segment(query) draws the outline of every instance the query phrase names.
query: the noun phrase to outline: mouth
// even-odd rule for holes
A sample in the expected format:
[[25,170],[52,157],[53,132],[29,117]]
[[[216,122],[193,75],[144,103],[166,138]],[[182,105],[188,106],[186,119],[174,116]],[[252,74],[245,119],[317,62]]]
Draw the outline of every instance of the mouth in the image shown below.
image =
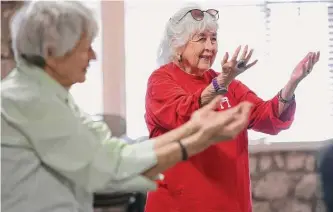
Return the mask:
[[89,68],[89,65],[87,66],[83,69],[84,73],[88,73],[87,72]]
[[212,56],[206,55],[201,55],[199,58],[206,62],[210,62],[212,60]]

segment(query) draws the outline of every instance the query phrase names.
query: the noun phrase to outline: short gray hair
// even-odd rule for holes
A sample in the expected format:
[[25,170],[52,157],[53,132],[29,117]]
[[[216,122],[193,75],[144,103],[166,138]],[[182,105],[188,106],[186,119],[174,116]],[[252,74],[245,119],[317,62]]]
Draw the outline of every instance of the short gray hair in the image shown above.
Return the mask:
[[191,9],[199,9],[203,10],[199,5],[191,4],[181,8],[170,19],[166,25],[164,35],[159,46],[157,56],[157,63],[161,66],[173,61],[176,56],[176,51],[178,48],[183,46],[190,40],[194,33],[198,33],[202,32],[206,30],[217,31],[218,29],[218,24],[216,20],[212,17],[206,13],[202,21],[197,21],[193,19],[189,13],[178,23],[176,22],[179,20]]
[[32,1],[27,3],[12,17],[11,25],[12,47],[16,61],[20,60],[20,58],[32,57],[44,59],[50,54],[50,49],[52,52],[52,56],[63,56],[72,50],[79,41],[85,32],[89,39],[93,40],[97,34],[98,30],[98,25],[96,20],[92,11],[79,2],[73,1]]

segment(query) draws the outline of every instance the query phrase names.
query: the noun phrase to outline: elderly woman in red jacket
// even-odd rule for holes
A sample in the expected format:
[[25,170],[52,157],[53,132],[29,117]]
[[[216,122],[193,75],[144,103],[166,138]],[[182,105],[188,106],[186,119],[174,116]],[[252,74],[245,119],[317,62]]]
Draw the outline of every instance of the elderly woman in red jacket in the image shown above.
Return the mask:
[[[243,101],[248,101],[254,103],[247,128],[273,135],[277,134],[282,130],[288,129],[292,123],[296,105],[294,92],[299,83],[310,73],[314,65],[319,59],[319,53],[309,52],[294,69],[288,82],[273,98],[267,101],[263,100],[241,82],[235,79],[240,74],[254,65],[258,61],[250,62],[252,52],[246,45],[242,52],[240,46],[230,57],[227,52],[221,62],[221,70],[212,70],[211,67],[215,59],[218,47],[217,36],[218,22],[218,11],[213,9],[203,10],[197,7],[186,7],[178,11],[169,21],[166,26],[165,35],[160,47],[159,60],[161,67],[152,73],[148,81],[148,86],[146,96],[146,113],[145,118],[151,137],[156,137],[182,125],[190,119],[192,113],[210,101],[214,96],[222,94],[219,111],[227,110]],[[149,193],[146,206],[146,212],[244,212],[252,211],[251,206],[251,198],[248,153],[248,136],[246,128],[235,139],[212,146],[203,152],[190,158],[184,158],[185,161],[166,171],[164,180],[160,181],[157,191]]]

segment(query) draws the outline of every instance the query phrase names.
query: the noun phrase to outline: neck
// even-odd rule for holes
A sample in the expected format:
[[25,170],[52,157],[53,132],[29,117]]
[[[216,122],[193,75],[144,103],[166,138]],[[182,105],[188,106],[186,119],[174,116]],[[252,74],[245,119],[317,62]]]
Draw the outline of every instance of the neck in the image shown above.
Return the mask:
[[202,76],[204,72],[204,71],[197,68],[194,68],[190,66],[183,62],[179,62],[177,61],[175,62],[174,62],[179,68],[188,74],[195,76]]
[[64,79],[58,74],[49,67],[47,65],[44,70],[45,70],[45,71],[49,76],[60,84],[67,90],[69,90],[70,89],[72,84],[66,80]]

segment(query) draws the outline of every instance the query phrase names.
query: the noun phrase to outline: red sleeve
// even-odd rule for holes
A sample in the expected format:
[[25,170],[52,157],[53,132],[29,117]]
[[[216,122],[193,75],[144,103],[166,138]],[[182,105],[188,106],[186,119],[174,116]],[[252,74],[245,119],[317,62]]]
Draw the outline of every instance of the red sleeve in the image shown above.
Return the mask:
[[256,131],[273,135],[277,134],[281,131],[289,128],[294,120],[294,116],[296,108],[296,102],[291,103],[287,109],[278,117],[278,111],[279,103],[277,95],[270,100],[265,101],[260,98],[252,91],[246,86],[237,80],[234,86],[234,95],[238,101],[248,101],[254,104],[253,110],[250,115],[248,128]]
[[202,92],[205,88],[199,89],[193,93],[188,93],[183,89],[166,73],[157,71],[151,75],[148,81],[147,91],[146,98],[146,110],[147,114],[152,121],[158,125],[168,130],[174,129],[183,124],[189,120],[193,112],[200,108],[200,97]]

